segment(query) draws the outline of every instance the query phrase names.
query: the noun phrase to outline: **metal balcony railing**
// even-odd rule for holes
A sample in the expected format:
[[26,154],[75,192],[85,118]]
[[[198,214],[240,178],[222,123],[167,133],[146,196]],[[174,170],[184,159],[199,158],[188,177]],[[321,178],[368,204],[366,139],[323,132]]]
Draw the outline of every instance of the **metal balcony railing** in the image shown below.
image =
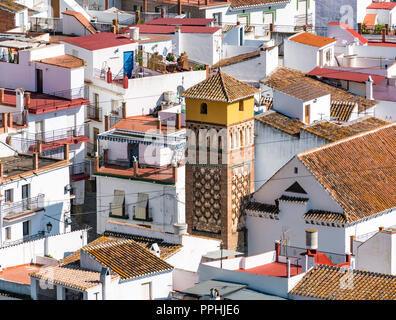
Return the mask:
[[16,217],[20,213],[31,210],[36,210],[44,207],[44,194],[39,194],[38,196],[30,198],[27,198],[17,202],[13,202],[8,204],[4,204],[3,207],[3,215],[6,220],[8,215],[9,218]]
[[75,137],[84,136],[88,137],[89,129],[87,123],[82,125],[76,126],[59,129],[48,131],[36,133],[26,133],[26,139],[31,140],[40,140],[44,143],[52,142],[54,141],[66,139],[70,139]]
[[102,109],[103,108],[92,105],[88,105],[86,106],[87,114],[87,118],[93,120],[98,121],[102,121],[103,117],[103,114]]

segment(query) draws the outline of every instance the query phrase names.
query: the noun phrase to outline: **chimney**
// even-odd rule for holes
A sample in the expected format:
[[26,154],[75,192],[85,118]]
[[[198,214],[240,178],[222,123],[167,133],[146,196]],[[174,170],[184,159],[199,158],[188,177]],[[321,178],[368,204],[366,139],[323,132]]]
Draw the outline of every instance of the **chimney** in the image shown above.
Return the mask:
[[176,114],[176,129],[179,129],[177,130],[181,129],[182,125],[181,122],[182,122],[181,120],[182,116],[181,118],[181,114],[180,112]]
[[31,104],[31,94],[30,92],[26,92],[25,94],[26,98],[26,104],[25,104],[27,108],[29,108]]
[[272,23],[270,23],[270,30],[269,28],[270,32],[274,32],[274,24]]
[[130,40],[135,41],[139,41],[140,38],[139,27],[130,27],[129,30],[129,34]]
[[160,257],[160,249],[157,243],[153,243],[150,248],[149,250],[150,252],[158,257]]
[[373,81],[371,77],[372,76],[368,76],[368,80],[366,82],[366,99],[373,100]]
[[65,143],[63,147],[64,155],[64,160],[69,160],[69,144]]
[[39,154],[38,152],[34,152],[33,155],[33,170],[38,170],[39,168]]
[[105,115],[104,118],[105,118],[104,120],[105,124],[104,122],[105,127],[105,131],[108,131],[110,127],[110,119],[108,115]]
[[41,156],[42,152],[42,142],[41,140],[37,140],[36,145],[36,152],[38,152]]
[[165,9],[163,6],[161,9],[161,18],[165,18]]
[[0,104],[3,104],[4,102],[4,88],[0,88]]
[[109,66],[107,73],[107,83],[112,83],[112,73],[110,68]]
[[105,0],[105,10],[108,10],[109,8],[109,0]]
[[178,15],[181,15],[182,13],[182,7],[181,0],[178,0]]
[[237,21],[237,24],[238,26],[242,24],[241,23],[240,21]]
[[22,124],[23,126],[27,125],[27,110],[23,110],[22,115]]
[[102,267],[100,274],[100,281],[102,284],[102,300],[110,300],[110,299],[109,295],[108,297],[109,287],[111,283],[111,278],[110,269],[106,267]]
[[[18,112],[22,112],[25,108],[24,96],[25,94],[23,89],[21,88],[19,88],[15,90],[16,92],[16,109]],[[30,102],[29,100],[29,104],[30,106]],[[26,106],[27,108],[27,104],[26,102]],[[28,100],[27,97],[26,100]]]
[[116,33],[117,35],[119,27],[118,23],[118,19],[114,19],[112,20],[112,24],[114,27],[113,31],[115,35]]
[[205,66],[206,72],[206,78],[207,80],[210,76],[210,69],[209,65],[207,65]]
[[9,128],[13,128],[13,115],[14,114],[10,113],[8,115],[8,126]]
[[3,113],[3,118],[2,116],[3,122],[4,133],[7,133],[8,131],[8,113]]
[[127,117],[126,102],[122,102],[122,115],[123,119],[126,119]]
[[211,288],[210,291],[210,300],[220,300],[221,298],[221,297],[219,293],[218,289],[214,288]]
[[187,224],[183,223],[175,223],[174,225],[173,223],[174,230],[174,234],[178,235],[182,235],[187,233]]
[[143,0],[143,9],[142,7],[143,10],[142,11],[146,13],[147,11],[148,13],[148,5],[147,4],[148,0]]
[[313,228],[311,229],[306,229],[306,248],[307,250],[313,252],[311,253],[316,253],[316,251],[318,248],[318,230]]
[[129,83],[129,79],[127,75],[127,73],[124,74],[123,83],[123,87],[124,89],[128,89]]
[[136,162],[134,158],[133,165],[134,177],[137,177],[138,175],[138,169],[139,163],[138,165],[138,161],[136,158]]
[[276,258],[276,262],[278,262],[280,253],[280,241],[275,241],[275,248]]
[[386,31],[384,28],[382,31],[381,29],[382,38],[382,42],[386,42]]
[[158,118],[157,123],[157,128],[160,132],[162,129],[162,120],[161,122],[160,118]]

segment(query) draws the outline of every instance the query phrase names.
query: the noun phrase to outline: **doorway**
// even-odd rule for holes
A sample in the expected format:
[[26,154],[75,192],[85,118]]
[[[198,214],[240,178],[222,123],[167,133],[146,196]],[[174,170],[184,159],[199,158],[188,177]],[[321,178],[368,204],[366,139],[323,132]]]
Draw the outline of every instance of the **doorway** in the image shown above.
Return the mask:
[[132,51],[126,51],[128,52],[124,52],[123,56],[124,70],[124,74],[126,73],[129,79],[130,78],[131,78],[134,65],[134,52]]
[[128,149],[129,161],[132,168],[134,160],[135,159],[139,161],[139,144],[137,143],[129,143],[128,145]]
[[43,71],[40,69],[36,69],[36,81],[37,85],[36,92],[39,93],[43,93]]

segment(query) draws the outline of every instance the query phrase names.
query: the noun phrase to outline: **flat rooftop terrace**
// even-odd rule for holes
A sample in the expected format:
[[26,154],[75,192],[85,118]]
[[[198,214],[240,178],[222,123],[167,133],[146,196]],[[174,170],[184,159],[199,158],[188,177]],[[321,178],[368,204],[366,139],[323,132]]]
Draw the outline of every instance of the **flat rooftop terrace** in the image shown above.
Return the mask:
[[[286,278],[287,276],[287,263],[273,262],[264,265],[248,269],[238,269],[235,271],[243,272],[260,275],[273,277],[277,277]],[[302,273],[302,267],[300,266],[290,265],[290,277],[295,276]]]
[[[3,171],[3,177],[5,178],[15,176],[33,170],[33,156],[27,155],[14,155],[16,156],[2,157],[0,158],[0,162],[4,164]],[[51,165],[61,161],[60,159],[56,159],[44,158],[39,157],[38,166],[39,169],[44,168]]]
[[0,279],[1,279],[13,282],[30,285],[30,278],[29,274],[33,272],[37,272],[42,266],[43,265],[35,264],[23,264],[25,265],[21,265],[5,268],[0,272]]

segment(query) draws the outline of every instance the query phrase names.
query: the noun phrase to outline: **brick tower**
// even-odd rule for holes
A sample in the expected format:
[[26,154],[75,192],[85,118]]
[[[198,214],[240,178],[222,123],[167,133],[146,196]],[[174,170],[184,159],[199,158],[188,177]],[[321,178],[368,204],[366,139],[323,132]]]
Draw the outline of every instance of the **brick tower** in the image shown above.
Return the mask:
[[245,251],[246,242],[245,221],[243,214],[243,208],[249,199],[250,194],[254,191],[254,95],[258,90],[220,71],[198,84],[183,92],[186,102],[187,150],[186,177],[186,221],[188,225],[188,232],[192,234],[208,236],[222,239],[225,249]]

